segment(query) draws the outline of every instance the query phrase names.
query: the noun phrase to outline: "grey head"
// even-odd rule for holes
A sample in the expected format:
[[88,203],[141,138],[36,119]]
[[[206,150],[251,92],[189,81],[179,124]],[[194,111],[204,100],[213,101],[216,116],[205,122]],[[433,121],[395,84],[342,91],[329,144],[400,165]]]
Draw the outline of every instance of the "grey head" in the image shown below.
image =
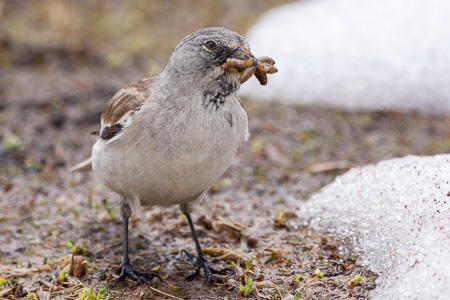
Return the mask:
[[226,62],[227,58],[232,58],[245,59],[244,50],[250,51],[249,46],[245,38],[237,33],[221,27],[210,27],[200,29],[186,36],[177,46],[174,51],[164,72],[169,73],[171,78],[179,82],[189,85],[193,84],[197,87],[204,87],[211,85],[220,85],[216,88],[224,88],[225,85],[227,89],[237,90],[240,85],[238,82],[236,74],[229,71],[222,70],[221,66]]

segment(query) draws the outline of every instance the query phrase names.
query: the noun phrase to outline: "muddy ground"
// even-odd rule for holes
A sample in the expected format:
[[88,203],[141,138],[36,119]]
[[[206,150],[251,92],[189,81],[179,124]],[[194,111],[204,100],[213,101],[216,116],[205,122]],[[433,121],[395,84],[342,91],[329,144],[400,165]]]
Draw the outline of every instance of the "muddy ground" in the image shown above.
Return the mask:
[[[234,27],[242,33],[267,6],[254,1],[239,10],[222,2],[203,1],[201,8],[236,16],[235,20],[214,18],[214,14],[204,13],[203,18],[188,18],[200,11],[189,6],[179,8],[173,14],[187,15],[185,24],[154,32],[154,37],[142,45],[137,42],[159,19],[149,21],[141,15],[168,13],[171,8],[161,4],[150,8],[134,2],[125,5],[115,1],[80,1],[85,7],[58,1],[47,1],[38,7],[30,1],[16,2],[0,1],[0,11],[8,27],[1,27],[0,47],[0,298],[74,299],[88,297],[126,299],[287,299],[364,299],[377,285],[377,274],[357,264],[347,245],[311,231],[298,209],[315,192],[350,167],[408,154],[429,155],[450,151],[450,116],[436,116],[390,111],[351,113],[317,106],[291,106],[278,103],[259,103],[249,99],[243,99],[249,118],[251,137],[249,142],[243,143],[231,167],[210,191],[207,199],[196,208],[193,215],[201,243],[214,266],[234,268],[236,275],[219,276],[210,288],[202,276],[190,282],[183,279],[193,269],[180,250],[195,250],[187,223],[177,207],[153,208],[131,219],[130,250],[135,266],[148,271],[153,269],[164,278],[162,283],[154,280],[150,288],[129,280],[114,285],[122,252],[122,222],[117,210],[118,196],[102,186],[92,173],[68,173],[66,169],[88,157],[96,136],[89,133],[99,129],[99,118],[107,102],[118,89],[163,67],[176,43],[186,34],[201,26],[239,24]],[[127,41],[140,49],[128,49],[111,31],[122,23],[121,15],[133,20],[135,37],[123,27]],[[93,29],[81,32],[78,16],[90,18]],[[158,37],[165,42],[155,46]],[[73,23],[65,24],[68,17]],[[61,277],[63,269],[68,275]]]

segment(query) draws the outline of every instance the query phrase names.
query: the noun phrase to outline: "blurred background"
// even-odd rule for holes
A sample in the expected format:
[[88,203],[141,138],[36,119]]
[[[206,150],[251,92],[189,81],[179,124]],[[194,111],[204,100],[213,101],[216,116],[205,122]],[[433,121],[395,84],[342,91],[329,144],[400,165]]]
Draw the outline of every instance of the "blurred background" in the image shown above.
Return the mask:
[[243,33],[256,21],[263,11],[271,7],[287,2],[287,0],[257,1],[175,1],[68,1],[60,0],[28,1],[12,1],[2,0],[0,4],[1,22],[1,51],[0,61],[3,67],[25,66],[44,67],[58,66],[68,68],[73,71],[85,67],[128,68],[132,67],[152,74],[161,70],[175,46],[183,37],[199,28],[213,26],[222,26]]
[[424,1],[420,0],[306,0],[295,2],[271,9],[245,34],[254,48],[270,54],[277,58],[277,64],[282,72],[272,80],[270,89],[264,90],[255,88],[256,84],[252,81],[243,87],[243,94],[252,98],[270,101],[332,106],[349,111],[380,111],[385,110],[408,111],[418,111],[429,114],[450,113],[450,57],[448,53],[450,46],[450,2],[443,0]]

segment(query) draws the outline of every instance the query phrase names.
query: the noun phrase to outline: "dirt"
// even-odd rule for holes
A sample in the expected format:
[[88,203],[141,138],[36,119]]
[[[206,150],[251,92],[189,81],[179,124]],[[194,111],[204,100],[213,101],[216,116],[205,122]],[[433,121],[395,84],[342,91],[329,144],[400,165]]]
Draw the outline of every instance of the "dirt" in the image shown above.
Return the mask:
[[[22,38],[5,29],[1,30],[0,112],[0,298],[76,299],[94,295],[101,299],[174,299],[291,299],[366,299],[377,284],[377,274],[357,264],[349,246],[312,231],[298,209],[315,192],[352,166],[374,163],[383,159],[411,154],[426,155],[448,152],[450,148],[450,116],[437,116],[387,111],[364,113],[351,113],[318,106],[292,106],[279,103],[259,103],[249,99],[243,99],[249,118],[251,137],[249,142],[242,144],[231,167],[210,191],[207,199],[195,208],[193,215],[200,241],[213,266],[217,268],[231,267],[236,274],[218,276],[214,284],[208,287],[205,277],[198,277],[191,281],[183,280],[193,269],[180,250],[186,249],[194,254],[194,246],[187,222],[177,207],[155,207],[130,220],[130,252],[135,267],[146,271],[155,270],[163,279],[162,283],[155,279],[150,287],[128,280],[114,284],[122,254],[122,222],[117,210],[118,196],[101,185],[92,173],[68,173],[66,169],[88,157],[96,136],[90,133],[99,129],[99,117],[107,102],[118,89],[151,73],[148,66],[155,62],[155,72],[164,65],[177,41],[192,27],[217,24],[195,20],[183,29],[177,27],[166,43],[158,48],[158,56],[145,61],[146,51],[155,45],[153,40],[117,65],[105,58],[110,40],[97,39],[97,46],[69,43],[59,34],[53,46]],[[144,8],[110,2],[92,1],[101,21],[115,15],[110,7],[120,6],[123,14]],[[255,1],[241,10],[229,8],[231,14],[240,14],[242,33],[264,8]],[[20,10],[20,5],[0,1],[7,24],[20,27],[19,16],[32,10]],[[56,1],[48,1],[41,9],[64,11]],[[242,17],[249,11],[256,14],[249,20]],[[86,41],[86,37],[75,30],[75,37]],[[86,14],[91,7],[76,7]],[[66,277],[58,279],[63,269],[67,271]],[[169,8],[157,6],[159,10],[168,12]],[[117,49],[124,46],[112,44]]]

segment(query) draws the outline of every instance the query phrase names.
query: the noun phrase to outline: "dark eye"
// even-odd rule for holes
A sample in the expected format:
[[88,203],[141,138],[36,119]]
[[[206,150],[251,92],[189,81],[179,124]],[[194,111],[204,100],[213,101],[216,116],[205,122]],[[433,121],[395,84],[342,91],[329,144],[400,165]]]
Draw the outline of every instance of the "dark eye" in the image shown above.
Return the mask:
[[209,50],[213,51],[214,50],[217,48],[217,44],[213,41],[209,41],[205,43],[205,47]]

